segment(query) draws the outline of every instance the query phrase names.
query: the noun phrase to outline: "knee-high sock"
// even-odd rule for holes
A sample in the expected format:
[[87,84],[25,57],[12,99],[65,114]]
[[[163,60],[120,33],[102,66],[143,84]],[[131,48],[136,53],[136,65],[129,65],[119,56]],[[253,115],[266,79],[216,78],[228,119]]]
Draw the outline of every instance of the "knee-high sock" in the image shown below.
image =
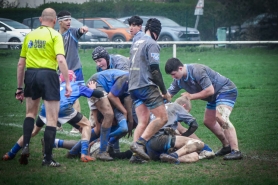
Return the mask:
[[88,155],[88,149],[89,141],[87,140],[81,140],[81,154],[86,155]]
[[46,160],[51,160],[52,156],[53,142],[54,144],[56,133],[56,127],[46,126],[44,134],[44,140],[45,152],[44,156]]
[[112,127],[108,128],[101,127],[100,142],[100,151],[99,151],[100,153],[105,152],[107,148],[109,135],[110,133],[111,128]]
[[14,158],[17,153],[22,147],[17,144],[19,143],[15,143],[15,144],[12,148],[8,153],[8,154],[10,158]]
[[25,145],[29,146],[30,141],[32,134],[32,133],[34,126],[34,120],[35,122],[34,118],[28,117],[26,117],[24,121],[23,128],[23,147],[27,146]]

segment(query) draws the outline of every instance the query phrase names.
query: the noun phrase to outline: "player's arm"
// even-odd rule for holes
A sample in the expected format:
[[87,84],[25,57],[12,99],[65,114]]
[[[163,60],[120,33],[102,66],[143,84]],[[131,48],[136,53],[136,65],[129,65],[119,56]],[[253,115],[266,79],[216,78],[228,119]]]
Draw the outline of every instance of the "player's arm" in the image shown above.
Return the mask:
[[150,64],[151,73],[153,78],[153,82],[159,87],[163,95],[167,93],[167,91],[163,81],[162,75],[158,64],[152,64],[151,66]]
[[121,112],[123,113],[126,119],[127,119],[127,110],[125,108],[122,104],[119,98],[115,96],[112,92],[109,92],[107,97],[108,97],[109,100],[111,104]]
[[24,77],[25,71],[26,59],[21,57],[20,57],[18,62],[17,71],[17,88],[15,96],[16,96],[16,99],[22,102],[24,97],[23,90]]
[[188,130],[182,133],[182,136],[184,136],[188,137],[196,131],[198,127],[198,124],[196,120],[195,120],[189,124],[189,126]]
[[204,99],[214,94],[214,89],[213,85],[211,85],[201,91],[197,93],[191,94],[187,92],[181,94],[182,96],[186,96],[187,97],[191,100],[202,99]]
[[58,61],[59,69],[61,72],[65,80],[66,84],[66,92],[65,96],[68,97],[70,96],[72,91],[69,78],[68,75],[68,68],[64,55],[58,54],[56,57],[57,63]]
[[83,97],[91,98],[92,96],[97,98],[101,98],[104,97],[104,93],[101,91],[97,89],[95,89],[96,87],[96,82],[90,81],[87,84],[87,86],[81,85],[79,86],[80,96],[85,96]]

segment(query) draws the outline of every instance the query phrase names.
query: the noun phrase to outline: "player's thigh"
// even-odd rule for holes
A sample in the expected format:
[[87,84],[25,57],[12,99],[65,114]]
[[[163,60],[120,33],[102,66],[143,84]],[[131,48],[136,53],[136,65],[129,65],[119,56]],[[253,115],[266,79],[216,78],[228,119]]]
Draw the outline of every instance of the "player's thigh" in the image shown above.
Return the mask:
[[175,148],[179,148],[178,149],[182,147],[187,144],[190,140],[194,140],[193,139],[188,137],[182,136],[180,136],[176,135],[175,146]]
[[183,155],[179,157],[179,161],[183,163],[188,163],[195,162],[199,160],[199,156],[197,152],[193,152],[185,155]]
[[105,116],[106,115],[112,115],[114,116],[113,110],[108,98],[106,97],[99,99],[99,101],[97,101],[95,105],[96,105],[97,109]]
[[167,114],[165,105],[163,104],[155,108],[150,110],[156,118],[160,118],[162,120],[160,121],[167,122],[168,118],[168,114]]
[[135,110],[137,117],[138,121],[138,125],[143,124],[143,125],[147,125],[149,121],[149,117],[150,113],[149,109],[147,108],[145,104],[143,104],[139,105],[139,106],[135,108]]
[[206,108],[204,118],[204,123],[207,125],[212,125],[216,123],[216,110],[214,109],[210,109]]

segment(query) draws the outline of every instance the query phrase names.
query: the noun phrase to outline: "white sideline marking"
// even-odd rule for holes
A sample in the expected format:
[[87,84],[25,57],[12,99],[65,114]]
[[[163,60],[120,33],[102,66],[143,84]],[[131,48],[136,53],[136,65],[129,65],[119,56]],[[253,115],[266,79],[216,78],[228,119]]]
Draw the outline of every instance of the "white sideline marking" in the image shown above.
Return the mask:
[[[71,133],[67,131],[64,131],[60,132],[62,131],[57,131],[57,133],[69,136],[78,137],[82,136],[80,135],[82,134],[71,134]],[[10,126],[15,127],[22,128],[22,125],[20,125],[13,123],[4,123],[0,122],[0,125],[3,126]],[[131,143],[130,141],[124,138],[121,138],[120,141],[120,143],[124,143],[130,145]],[[41,131],[44,131],[44,128],[42,128]]]

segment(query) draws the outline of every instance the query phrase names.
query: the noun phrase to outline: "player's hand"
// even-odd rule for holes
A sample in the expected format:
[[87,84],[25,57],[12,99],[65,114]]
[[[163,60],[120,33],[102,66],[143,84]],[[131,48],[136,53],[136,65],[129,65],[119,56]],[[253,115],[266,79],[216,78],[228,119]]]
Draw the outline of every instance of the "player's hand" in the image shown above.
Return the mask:
[[80,32],[83,33],[83,34],[88,32],[88,27],[86,26],[84,26],[80,28]]
[[130,130],[128,130],[128,134],[127,138],[134,136],[133,135],[132,129]]
[[23,90],[17,90],[15,94],[15,98],[21,102],[22,103],[23,103],[24,95]]
[[167,102],[171,102],[171,95],[167,92],[166,94],[162,95],[162,96]]
[[185,92],[181,94],[181,96],[185,96],[186,97],[190,100],[192,99],[191,94],[187,92]]
[[69,82],[66,86],[66,91],[65,95],[66,97],[70,97],[71,93],[72,93],[72,89],[70,84]]
[[97,83],[94,81],[90,81],[87,85],[89,88],[94,90],[95,88],[96,90]]

